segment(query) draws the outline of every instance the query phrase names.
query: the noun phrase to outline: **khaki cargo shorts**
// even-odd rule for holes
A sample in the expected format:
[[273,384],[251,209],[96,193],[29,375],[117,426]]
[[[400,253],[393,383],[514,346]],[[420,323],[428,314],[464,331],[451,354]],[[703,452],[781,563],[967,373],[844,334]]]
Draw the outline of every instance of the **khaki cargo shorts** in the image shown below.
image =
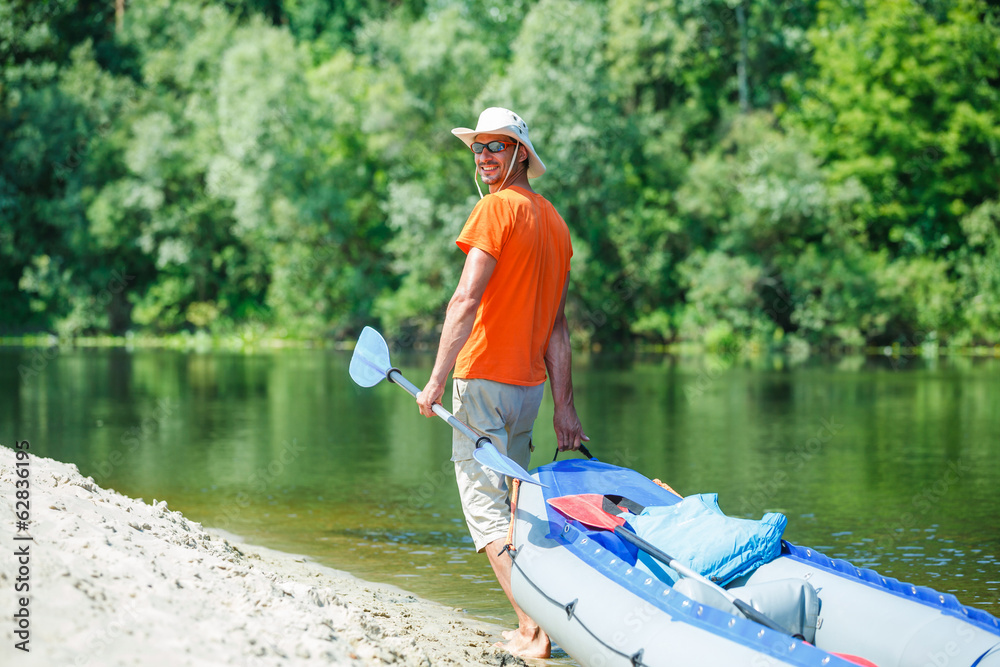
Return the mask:
[[[455,379],[453,389],[453,414],[476,430],[488,436],[499,451],[527,469],[532,451],[531,438],[533,426],[544,392],[544,384],[527,387],[480,379]],[[509,479],[505,476],[485,468],[472,457],[476,443],[455,430],[453,437],[453,457],[458,487],[466,520],[476,548],[480,553],[492,541],[505,537],[510,519]]]

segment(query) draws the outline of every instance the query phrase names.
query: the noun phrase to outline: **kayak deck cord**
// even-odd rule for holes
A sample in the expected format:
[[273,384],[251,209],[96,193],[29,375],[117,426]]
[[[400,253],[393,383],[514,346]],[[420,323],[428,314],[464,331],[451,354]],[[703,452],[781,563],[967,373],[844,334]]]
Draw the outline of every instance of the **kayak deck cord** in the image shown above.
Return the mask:
[[642,661],[644,649],[640,648],[632,655],[627,654],[611,646],[592,631],[575,614],[575,610],[578,600],[574,599],[571,603],[562,603],[550,596],[533,581],[518,564],[514,548],[508,543],[500,553],[506,553],[511,558],[512,564],[530,585],[546,600],[566,612],[568,619],[576,621],[591,637],[609,651],[629,661],[633,667],[650,667]]

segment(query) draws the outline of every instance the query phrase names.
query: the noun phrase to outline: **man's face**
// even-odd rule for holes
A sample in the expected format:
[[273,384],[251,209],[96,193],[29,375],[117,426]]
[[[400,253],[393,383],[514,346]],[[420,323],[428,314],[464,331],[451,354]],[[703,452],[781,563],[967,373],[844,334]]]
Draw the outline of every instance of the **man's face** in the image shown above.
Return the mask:
[[494,154],[488,148],[483,150],[481,154],[474,154],[477,170],[483,182],[490,187],[499,187],[503,181],[511,162],[515,157],[517,144],[510,136],[498,134],[480,134],[475,137],[475,141],[485,143],[492,141],[503,141],[509,144],[503,151]]

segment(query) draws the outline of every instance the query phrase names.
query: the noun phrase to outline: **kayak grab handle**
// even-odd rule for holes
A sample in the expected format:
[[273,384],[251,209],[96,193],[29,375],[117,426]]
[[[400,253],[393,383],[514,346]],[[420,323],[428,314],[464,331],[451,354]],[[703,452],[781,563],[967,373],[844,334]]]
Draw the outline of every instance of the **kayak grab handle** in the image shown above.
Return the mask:
[[[593,460],[594,456],[590,453],[586,446],[581,442],[579,450],[588,460]],[[555,462],[560,452],[557,446],[553,460]]]

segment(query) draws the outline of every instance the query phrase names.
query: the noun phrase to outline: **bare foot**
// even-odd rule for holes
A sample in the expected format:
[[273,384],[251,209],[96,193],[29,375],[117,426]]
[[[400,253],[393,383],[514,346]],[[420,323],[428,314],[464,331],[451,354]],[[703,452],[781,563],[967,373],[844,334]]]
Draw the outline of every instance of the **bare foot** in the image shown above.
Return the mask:
[[527,658],[549,658],[551,654],[551,643],[546,633],[536,626],[534,629],[518,628],[517,630],[502,632],[503,636],[509,640],[504,644],[498,643],[493,646],[506,650],[516,656]]

